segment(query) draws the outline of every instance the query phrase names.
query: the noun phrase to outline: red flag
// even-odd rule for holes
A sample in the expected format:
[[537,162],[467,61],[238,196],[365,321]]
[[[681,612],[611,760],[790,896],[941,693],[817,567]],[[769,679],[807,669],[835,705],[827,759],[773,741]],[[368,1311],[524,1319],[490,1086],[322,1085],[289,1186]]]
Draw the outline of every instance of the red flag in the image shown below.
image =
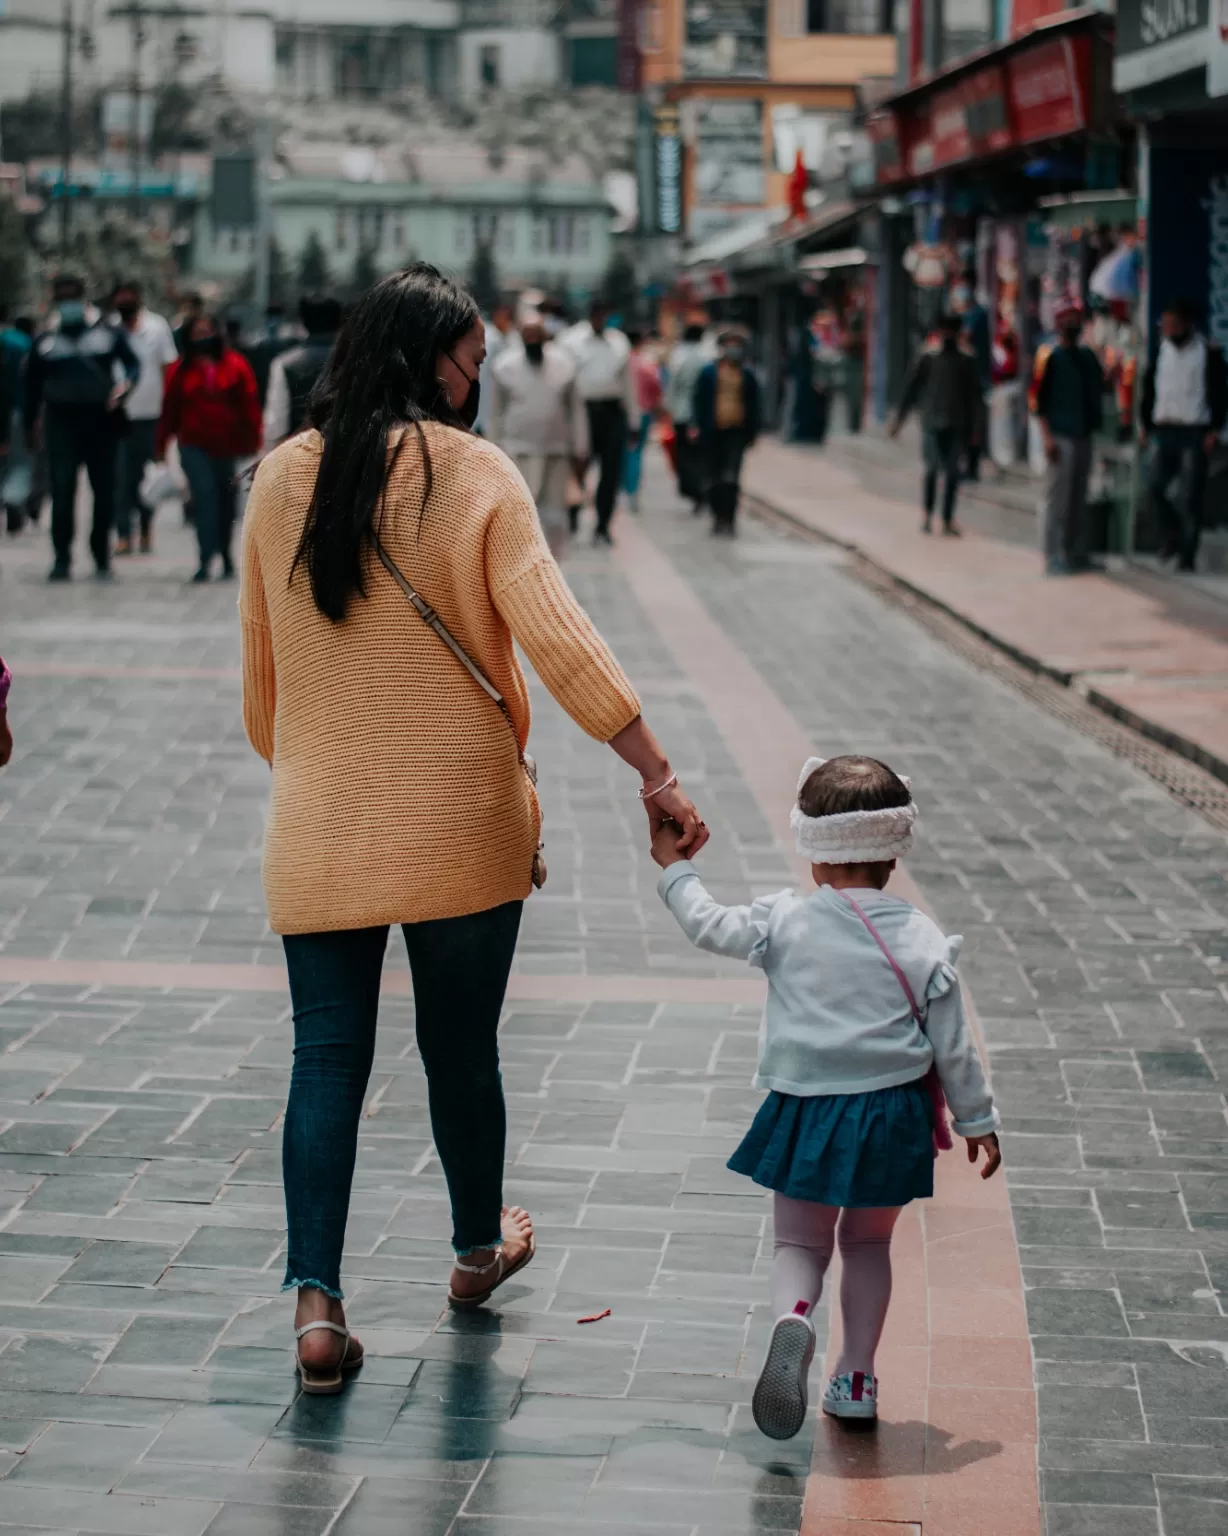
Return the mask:
[[796,154],[796,161],[788,182],[789,219],[803,220],[808,216],[805,198],[809,185],[809,175],[804,163],[800,147]]

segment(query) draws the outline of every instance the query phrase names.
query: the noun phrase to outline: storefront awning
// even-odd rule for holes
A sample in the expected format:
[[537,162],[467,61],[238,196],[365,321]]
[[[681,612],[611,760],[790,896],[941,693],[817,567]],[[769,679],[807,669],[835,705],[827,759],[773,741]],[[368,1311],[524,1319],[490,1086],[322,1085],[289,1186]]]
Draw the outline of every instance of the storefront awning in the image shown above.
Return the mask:
[[868,253],[861,247],[850,247],[842,249],[814,253],[800,258],[797,268],[804,273],[820,273],[864,266],[869,260]]
[[866,122],[874,146],[876,187],[896,189],[950,171],[1025,151],[1032,153],[1037,145],[1101,129],[1111,121],[1113,108],[1107,82],[1112,43],[1112,21],[1096,9],[1086,8],[1049,17],[1018,39],[979,52],[888,100]]

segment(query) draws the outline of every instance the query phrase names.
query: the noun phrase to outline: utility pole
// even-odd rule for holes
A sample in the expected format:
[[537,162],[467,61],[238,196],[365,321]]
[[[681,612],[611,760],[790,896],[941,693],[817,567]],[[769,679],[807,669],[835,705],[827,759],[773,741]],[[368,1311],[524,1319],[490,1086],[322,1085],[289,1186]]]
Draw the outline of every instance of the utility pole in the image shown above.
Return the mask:
[[132,46],[131,131],[130,151],[132,184],[130,204],[133,220],[139,220],[141,207],[141,170],[142,166],[141,143],[141,52],[145,39],[143,27],[143,12],[140,3],[134,3],[129,6]]
[[73,150],[73,116],[72,67],[74,32],[72,0],[63,0],[62,15],[63,48],[61,93],[62,97],[60,204],[60,257],[62,262],[67,260],[71,233],[71,210],[70,181]]

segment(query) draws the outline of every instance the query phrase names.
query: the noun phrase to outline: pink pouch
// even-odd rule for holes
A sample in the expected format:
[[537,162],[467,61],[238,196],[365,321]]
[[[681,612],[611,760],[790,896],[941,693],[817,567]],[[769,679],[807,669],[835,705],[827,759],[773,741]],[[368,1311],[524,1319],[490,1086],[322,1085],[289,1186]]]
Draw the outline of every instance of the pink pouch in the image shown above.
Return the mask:
[[[857,914],[885,957],[905,994],[913,1017],[922,1033],[926,1033],[925,1021],[910,983],[883,938],[858,902],[845,891],[841,890],[837,892]],[[924,1080],[933,1107],[934,1119],[933,1141],[936,1152],[952,1149],[953,1143],[944,1091],[935,1064],[931,1063]]]

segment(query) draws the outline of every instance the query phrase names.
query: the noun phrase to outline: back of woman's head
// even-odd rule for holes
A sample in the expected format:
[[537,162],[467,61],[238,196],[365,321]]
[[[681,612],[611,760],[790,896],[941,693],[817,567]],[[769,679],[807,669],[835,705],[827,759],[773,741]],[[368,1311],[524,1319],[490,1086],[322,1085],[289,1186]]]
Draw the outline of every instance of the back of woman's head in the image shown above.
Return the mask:
[[328,364],[311,397],[307,420],[322,433],[323,447],[315,488],[294,564],[305,566],[318,610],[334,621],[344,619],[351,597],[366,594],[364,568],[368,552],[378,536],[385,484],[407,437],[403,435],[391,457],[388,452],[388,435],[404,424],[416,427],[424,472],[421,510],[425,511],[431,483],[430,457],[420,423],[431,420],[466,429],[437,374],[437,354],[450,351],[481,318],[471,295],[427,264],[418,264],[383,278],[358,302],[344,324]]

